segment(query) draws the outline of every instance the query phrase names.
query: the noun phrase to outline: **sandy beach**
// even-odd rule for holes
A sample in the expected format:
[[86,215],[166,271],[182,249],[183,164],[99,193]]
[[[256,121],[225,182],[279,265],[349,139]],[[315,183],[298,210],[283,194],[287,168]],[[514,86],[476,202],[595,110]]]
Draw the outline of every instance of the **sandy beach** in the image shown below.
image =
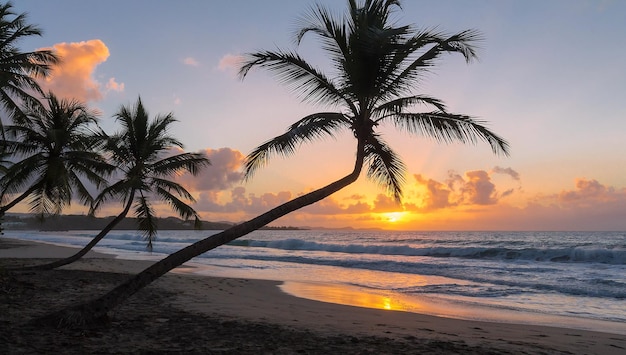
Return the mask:
[[[137,294],[111,314],[111,324],[78,330],[38,328],[31,320],[48,312],[103,293],[132,274],[144,269],[151,261],[124,260],[93,252],[81,261],[58,270],[14,273],[0,272],[0,309],[2,330],[0,334],[0,351],[7,354],[40,353],[173,353],[325,354],[334,353],[350,354],[373,353],[478,354],[501,353],[524,354],[626,354],[626,336],[622,335],[552,327],[468,321],[397,311],[356,307],[315,301],[295,297],[281,291],[279,282],[249,279],[234,279],[189,275],[182,272],[168,274]],[[68,255],[74,251],[70,248],[0,238],[0,267],[32,264]]]

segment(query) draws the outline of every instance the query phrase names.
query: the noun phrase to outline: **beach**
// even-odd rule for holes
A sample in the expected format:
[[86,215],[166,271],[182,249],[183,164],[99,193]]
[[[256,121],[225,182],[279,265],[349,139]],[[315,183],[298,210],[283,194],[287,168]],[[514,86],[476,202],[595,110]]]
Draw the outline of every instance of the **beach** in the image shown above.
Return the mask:
[[[118,259],[103,253],[91,253],[80,261],[57,270],[3,274],[0,310],[2,315],[0,339],[8,354],[39,353],[250,353],[285,354],[372,353],[497,354],[501,353],[552,354],[566,353],[581,354],[623,354],[626,350],[626,335],[526,324],[495,323],[454,319],[399,311],[365,308],[316,301],[295,297],[280,290],[281,282],[252,279],[202,276],[181,272],[168,274],[141,291],[113,312],[110,324],[82,329],[54,329],[38,326],[32,320],[49,312],[102,294],[134,273],[143,269],[154,261]],[[27,241],[0,238],[0,266],[34,264],[69,255],[74,249]]]

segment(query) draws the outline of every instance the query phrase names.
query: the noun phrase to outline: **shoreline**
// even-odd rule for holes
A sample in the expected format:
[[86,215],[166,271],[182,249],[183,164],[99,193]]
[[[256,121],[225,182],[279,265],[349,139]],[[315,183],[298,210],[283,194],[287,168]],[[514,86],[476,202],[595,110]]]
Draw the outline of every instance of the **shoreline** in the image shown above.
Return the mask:
[[[453,344],[460,342],[471,347],[485,347],[516,352],[525,351],[532,353],[539,351],[601,354],[622,353],[626,350],[626,336],[617,334],[528,324],[498,323],[447,318],[416,313],[351,306],[312,300],[293,296],[281,289],[281,282],[250,279],[238,279],[190,274],[184,271],[169,274],[154,282],[152,288],[175,293],[175,297],[170,301],[170,306],[190,313],[246,322],[262,322],[300,330],[314,331],[325,336],[341,334],[351,337],[366,337],[389,338],[395,341],[406,341],[412,339],[447,342]],[[101,253],[94,253],[76,263],[63,267],[59,271],[80,271],[133,274],[150,265],[154,261],[116,259]],[[42,259],[43,253],[49,258],[60,257],[59,251],[70,253],[75,249],[56,246],[52,249],[48,244],[11,239],[0,238],[0,258],[5,262],[15,258],[21,263]]]

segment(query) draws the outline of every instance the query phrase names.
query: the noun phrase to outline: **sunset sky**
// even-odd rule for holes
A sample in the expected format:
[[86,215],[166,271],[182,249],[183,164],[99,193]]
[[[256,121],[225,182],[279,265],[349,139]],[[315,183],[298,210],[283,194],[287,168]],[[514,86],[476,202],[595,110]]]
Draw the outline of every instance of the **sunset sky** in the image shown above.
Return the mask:
[[[397,22],[452,32],[473,28],[484,34],[478,61],[467,65],[459,55],[447,56],[415,90],[445,101],[450,111],[488,120],[490,128],[511,143],[511,157],[493,156],[488,145],[443,145],[383,127],[384,139],[402,156],[408,168],[403,205],[398,205],[377,186],[362,176],[357,183],[314,205],[276,221],[273,225],[402,229],[409,230],[626,230],[626,49],[624,45],[626,1],[596,0],[533,0],[403,1],[403,11],[396,13]],[[290,124],[311,113],[329,109],[304,103],[266,72],[253,70],[243,82],[236,76],[239,55],[261,49],[292,49],[297,20],[313,2],[286,0],[181,1],[125,0],[92,1],[72,0],[22,0],[14,3],[14,12],[27,12],[29,21],[43,29],[45,35],[20,42],[22,51],[53,47],[65,62],[43,86],[59,95],[78,98],[101,111],[101,126],[111,134],[118,127],[112,116],[120,106],[134,103],[139,95],[152,115],[173,112],[179,121],[171,132],[183,142],[187,151],[205,151],[214,164],[198,177],[180,177],[198,201],[194,206],[205,221],[243,221],[298,195],[323,186],[351,172],[356,142],[349,133],[302,147],[292,158],[277,157],[248,182],[241,182],[240,162],[254,147],[283,132]],[[298,51],[321,69],[329,67],[315,37],[307,37]],[[346,8],[346,1],[319,0],[340,13]],[[118,214],[122,204],[110,204],[100,215]]]

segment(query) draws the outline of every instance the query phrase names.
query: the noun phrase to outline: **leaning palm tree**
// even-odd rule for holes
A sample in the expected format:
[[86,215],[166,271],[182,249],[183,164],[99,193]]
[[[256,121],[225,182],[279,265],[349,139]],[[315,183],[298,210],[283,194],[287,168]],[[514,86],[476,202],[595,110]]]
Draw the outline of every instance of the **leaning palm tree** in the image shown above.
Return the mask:
[[[21,110],[22,102],[30,106],[39,104],[39,100],[35,95],[44,94],[36,80],[49,76],[53,64],[58,63],[58,58],[49,50],[39,50],[31,52],[22,52],[18,46],[18,41],[31,36],[40,36],[43,32],[36,26],[28,24],[26,14],[17,14],[13,12],[11,1],[0,5],[0,107],[17,123],[27,118]],[[2,126],[0,121],[0,130]]]
[[[197,242],[172,254],[138,274],[100,298],[51,315],[47,320],[62,321],[87,321],[106,316],[107,312],[140,289],[169,271],[194,257],[253,231],[291,212],[319,201],[356,181],[365,165],[368,177],[382,184],[397,199],[401,199],[404,165],[400,158],[376,131],[379,125],[387,123],[414,134],[429,137],[441,142],[475,143],[480,140],[486,141],[495,153],[509,154],[507,143],[489,130],[479,121],[464,115],[450,113],[439,99],[412,93],[415,85],[425,72],[429,71],[441,55],[447,53],[460,53],[468,62],[476,56],[474,42],[479,39],[479,33],[470,30],[447,36],[439,31],[417,30],[410,26],[398,26],[389,20],[390,15],[400,2],[395,0],[367,0],[358,3],[350,0],[348,15],[340,19],[321,6],[313,6],[296,38],[299,43],[307,33],[319,36],[336,72],[332,76],[326,75],[292,51],[263,51],[249,54],[241,67],[240,74],[244,78],[253,67],[267,69],[309,101],[328,104],[339,109],[334,112],[322,112],[309,115],[301,119],[288,128],[287,132],[264,143],[247,156],[245,163],[245,175],[248,179],[274,155],[291,155],[300,144],[333,135],[341,129],[351,131],[356,141],[355,166],[349,174],[319,189],[300,196],[252,219]],[[419,113],[410,110],[417,104],[431,106],[431,111]]]
[[0,141],[0,147],[18,161],[6,167],[0,181],[0,200],[7,203],[0,205],[0,216],[19,203],[29,198],[30,210],[42,217],[59,213],[70,204],[75,193],[84,204],[91,205],[93,198],[82,179],[85,178],[97,187],[106,183],[105,176],[114,169],[98,151],[98,138],[94,131],[97,121],[96,113],[88,109],[83,103],[74,100],[58,99],[53,93],[46,94],[45,104],[27,103],[24,111],[27,121],[6,127],[7,139]]
[[194,217],[196,227],[200,227],[200,221],[196,211],[182,200],[195,201],[193,196],[181,185],[169,179],[172,175],[187,172],[196,175],[202,167],[211,163],[202,153],[183,153],[171,156],[167,154],[172,148],[183,148],[183,144],[168,133],[169,126],[176,121],[172,114],[160,115],[150,122],[149,115],[139,98],[135,107],[122,106],[116,116],[123,128],[119,133],[110,136],[100,131],[100,137],[106,141],[104,148],[109,153],[111,162],[119,169],[121,179],[104,188],[95,199],[89,211],[92,216],[106,202],[112,198],[121,198],[124,207],[121,212],[114,218],[84,247],[72,256],[42,265],[37,265],[20,269],[52,269],[72,263],[80,259],[96,245],[117,225],[126,218],[132,207],[138,222],[138,229],[144,233],[148,249],[152,249],[152,244],[157,233],[156,217],[150,199],[152,198],[166,202],[178,215],[187,220]]

